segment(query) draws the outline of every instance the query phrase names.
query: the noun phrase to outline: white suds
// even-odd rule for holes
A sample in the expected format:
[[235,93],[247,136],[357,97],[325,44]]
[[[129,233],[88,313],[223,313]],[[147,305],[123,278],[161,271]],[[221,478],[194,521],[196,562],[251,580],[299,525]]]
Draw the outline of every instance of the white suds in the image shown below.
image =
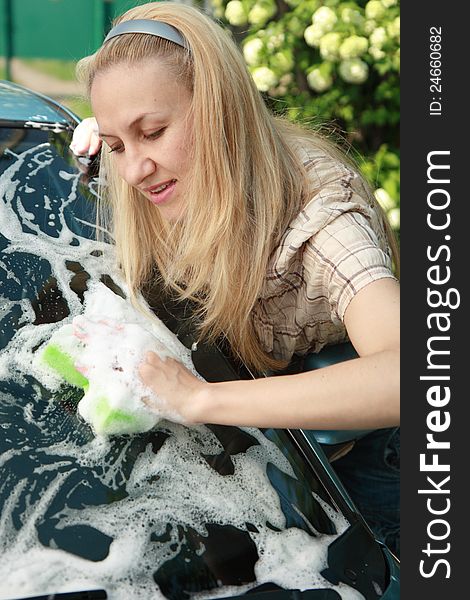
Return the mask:
[[[208,544],[211,524],[235,527],[255,547],[259,558],[254,567],[258,580],[217,588],[197,593],[197,598],[234,595],[271,580],[287,588],[305,589],[316,586],[335,589],[344,600],[359,599],[358,593],[342,584],[335,586],[324,579],[319,572],[326,566],[328,545],[349,526],[342,516],[316,498],[323,521],[328,516],[338,534],[315,536],[316,527],[287,528],[279,496],[266,474],[273,465],[280,477],[295,478],[294,471],[280,450],[258,430],[242,428],[237,434],[251,441],[247,446],[226,455],[232,470],[221,475],[209,457],[226,456],[216,433],[206,426],[190,427],[162,419],[151,432],[125,437],[96,436],[77,413],[78,390],[64,384],[38,362],[42,348],[64,325],[81,327],[89,338],[80,350],[91,384],[120,408],[140,402],[142,392],[135,367],[148,347],[177,358],[191,370],[190,352],[156,319],[151,321],[100,282],[106,274],[126,294],[126,289],[116,269],[113,247],[91,240],[93,216],[77,213],[79,177],[57,158],[49,144],[41,144],[18,155],[8,150],[12,163],[0,177],[0,230],[7,244],[1,252],[0,357],[0,497],[2,501],[0,521],[0,599],[104,587],[110,600],[151,600],[163,597],[153,575],[179,555],[196,535],[195,556],[202,561]],[[46,202],[43,185],[35,179],[48,167],[55,169],[59,161],[62,199],[48,189]],[[61,314],[61,320],[50,323],[44,316]],[[84,305],[77,287],[86,292]],[[82,557],[97,552],[93,560]],[[47,217],[44,221],[44,201],[47,205]],[[79,409],[86,418],[86,406]]]

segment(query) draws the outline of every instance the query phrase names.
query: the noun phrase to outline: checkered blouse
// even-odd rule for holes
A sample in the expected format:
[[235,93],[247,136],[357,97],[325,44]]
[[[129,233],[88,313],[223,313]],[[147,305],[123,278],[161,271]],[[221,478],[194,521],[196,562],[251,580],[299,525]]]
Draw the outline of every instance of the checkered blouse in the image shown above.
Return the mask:
[[302,355],[311,352],[318,352],[326,345],[342,342],[348,339],[343,319],[349,303],[356,293],[371,282],[383,278],[394,278],[391,269],[391,254],[382,222],[371,203],[360,179],[351,169],[320,150],[302,150],[305,155],[304,163],[312,179],[313,189],[318,190],[300,213],[290,224],[271,259],[263,291],[253,311],[254,326],[264,349],[278,359],[290,360],[294,353]]

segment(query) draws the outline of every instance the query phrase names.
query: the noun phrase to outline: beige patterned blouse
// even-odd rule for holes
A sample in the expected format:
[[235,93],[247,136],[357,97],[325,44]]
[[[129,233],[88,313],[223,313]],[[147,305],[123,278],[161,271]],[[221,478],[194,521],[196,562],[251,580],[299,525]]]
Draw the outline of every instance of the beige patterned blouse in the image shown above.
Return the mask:
[[360,179],[351,169],[320,150],[303,150],[304,163],[312,179],[313,189],[319,190],[290,224],[271,259],[263,291],[253,311],[254,326],[264,348],[276,358],[290,360],[294,353],[302,355],[311,352],[318,352],[326,345],[342,342],[348,339],[343,320],[348,304],[357,292],[373,281],[383,278],[394,278],[391,269],[391,254],[382,223],[371,203]]

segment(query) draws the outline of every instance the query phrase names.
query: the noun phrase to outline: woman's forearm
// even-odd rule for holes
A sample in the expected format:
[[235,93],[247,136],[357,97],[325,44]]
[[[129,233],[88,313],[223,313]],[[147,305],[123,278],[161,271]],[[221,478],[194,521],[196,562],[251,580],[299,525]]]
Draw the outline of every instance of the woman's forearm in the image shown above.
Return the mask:
[[368,429],[399,425],[399,350],[389,350],[316,370],[293,375],[280,376],[251,380],[233,381],[209,384],[199,394],[190,410],[192,420],[198,422],[263,427],[283,427],[313,429]]

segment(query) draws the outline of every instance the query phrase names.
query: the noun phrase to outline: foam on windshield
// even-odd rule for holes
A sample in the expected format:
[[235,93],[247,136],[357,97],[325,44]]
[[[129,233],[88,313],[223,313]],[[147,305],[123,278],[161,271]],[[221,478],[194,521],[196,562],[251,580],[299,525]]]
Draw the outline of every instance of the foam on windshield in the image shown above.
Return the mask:
[[[187,426],[162,419],[153,430],[133,436],[97,436],[76,410],[83,392],[64,384],[38,364],[38,352],[57,330],[85,314],[97,333],[90,369],[109,378],[109,356],[103,363],[98,355],[111,351],[99,322],[104,313],[112,327],[123,327],[122,335],[135,341],[137,335],[146,349],[154,343],[158,351],[178,357],[191,369],[190,354],[156,317],[150,322],[114,291],[127,291],[114,265],[113,248],[92,240],[93,220],[78,212],[79,175],[58,156],[47,142],[18,153],[7,149],[9,165],[0,176],[0,340],[0,501],[2,505],[0,524],[0,598],[105,587],[111,600],[146,599],[171,596],[172,572],[191,574],[179,593],[205,598],[238,594],[268,581],[289,589],[334,588],[346,600],[363,597],[345,584],[333,585],[320,574],[327,566],[327,547],[349,526],[345,519],[315,493],[311,498],[327,527],[322,532],[305,517],[297,515],[299,526],[287,526],[285,511],[267,473],[271,468],[281,481],[297,480],[293,469],[280,450],[257,429],[234,428],[234,439],[239,435],[244,449],[229,448],[216,428]],[[254,565],[234,582],[232,572],[218,571],[212,543],[222,530],[224,540],[234,539],[254,554]],[[122,384],[128,391],[135,382],[135,363],[122,352],[118,358],[131,377]],[[199,569],[208,573],[206,591],[191,587]],[[55,189],[43,187],[45,169],[50,167],[56,178]],[[120,393],[111,385],[105,392],[114,397]],[[235,552],[226,543],[220,552]],[[112,281],[113,292],[102,281]]]

